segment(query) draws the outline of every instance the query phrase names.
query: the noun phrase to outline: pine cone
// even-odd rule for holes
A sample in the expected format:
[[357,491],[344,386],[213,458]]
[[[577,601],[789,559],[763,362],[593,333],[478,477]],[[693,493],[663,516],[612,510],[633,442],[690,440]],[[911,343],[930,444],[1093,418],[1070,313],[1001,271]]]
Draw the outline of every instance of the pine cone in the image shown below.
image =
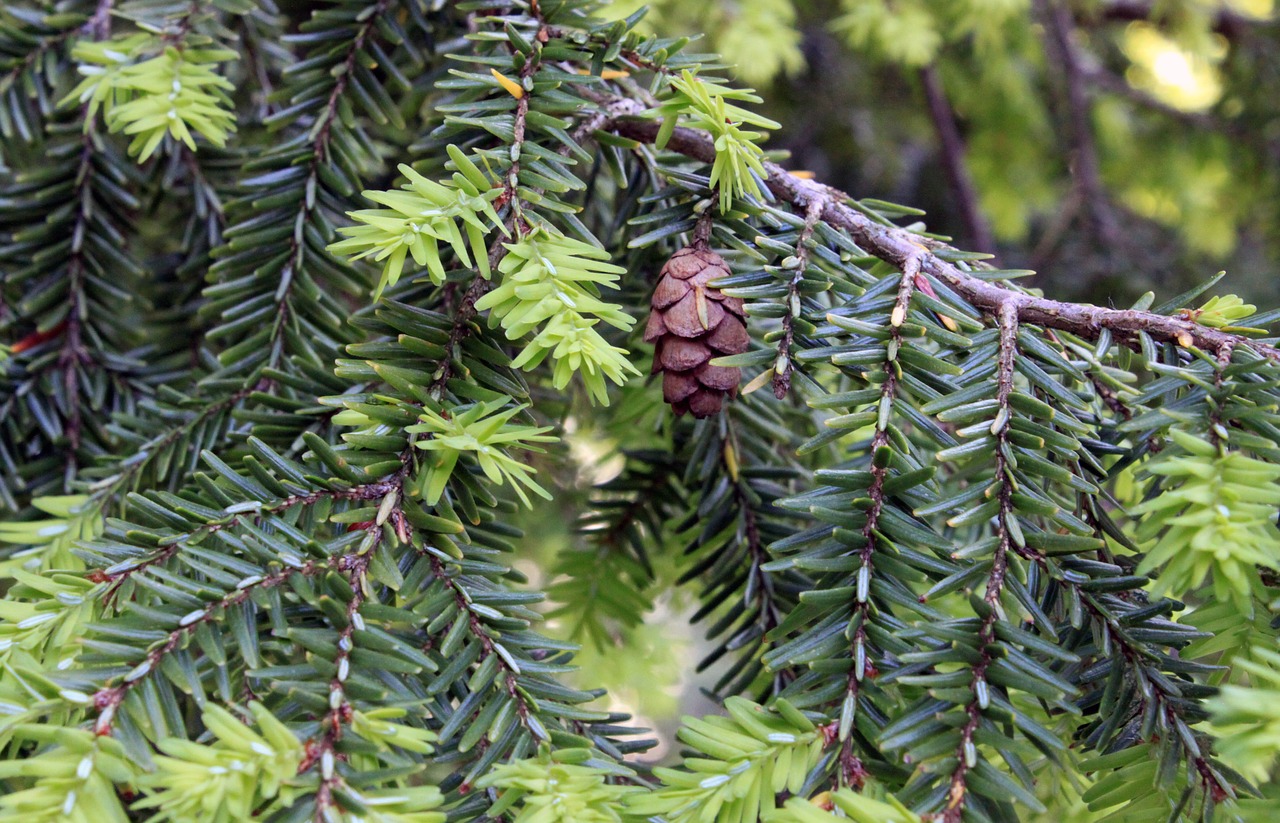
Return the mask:
[[678,251],[664,266],[651,301],[651,311],[643,340],[655,343],[653,373],[663,372],[663,396],[679,416],[687,411],[701,419],[721,411],[724,397],[735,395],[741,376],[740,369],[712,365],[709,361],[716,357],[744,352],[749,345],[742,299],[727,296],[707,284],[729,274],[730,270],[722,258],[708,249],[695,245]]

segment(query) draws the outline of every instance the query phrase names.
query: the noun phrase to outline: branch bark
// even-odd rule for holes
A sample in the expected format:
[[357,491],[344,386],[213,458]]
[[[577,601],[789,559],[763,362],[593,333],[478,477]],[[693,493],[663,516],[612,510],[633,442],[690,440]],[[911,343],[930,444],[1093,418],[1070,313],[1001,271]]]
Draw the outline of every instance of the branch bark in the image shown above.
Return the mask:
[[996,627],[1001,618],[1000,601],[1009,567],[1009,553],[1018,549],[1009,522],[1017,517],[1012,504],[1013,477],[1008,462],[1008,434],[1011,416],[1009,399],[1015,390],[1015,364],[1018,353],[1018,320],[1015,306],[1004,303],[999,312],[999,355],[996,378],[998,411],[991,430],[996,439],[994,482],[998,484],[999,509],[996,522],[997,543],[993,553],[983,598],[990,608],[983,617],[979,634],[980,660],[973,668],[971,686],[974,697],[965,710],[968,718],[962,729],[962,740],[956,752],[956,765],[951,777],[947,806],[940,819],[945,823],[961,823],[969,796],[968,774],[977,764],[979,755],[974,738],[980,728],[983,715],[989,704],[988,670],[996,664],[996,658],[988,651],[997,640]]
[[[1004,305],[1011,305],[1020,323],[1072,333],[1086,339],[1096,339],[1103,328],[1111,331],[1115,338],[1136,350],[1140,334],[1148,334],[1156,341],[1218,353],[1226,346],[1249,350],[1280,364],[1280,350],[1269,344],[1179,318],[1143,311],[1110,309],[1089,304],[1064,302],[1031,295],[1000,283],[985,281],[941,258],[938,253],[949,247],[899,227],[880,224],[846,204],[853,199],[848,194],[820,183],[795,177],[777,163],[765,162],[765,184],[774,197],[803,213],[814,199],[822,203],[821,219],[827,224],[848,233],[863,250],[902,269],[913,257],[919,257],[922,272],[943,282],[982,313],[996,318]],[[655,119],[638,119],[647,109],[636,101],[611,98],[603,101],[621,116],[606,125],[610,132],[645,143],[654,143],[661,123]],[[715,159],[715,146],[706,134],[686,127],[676,127],[665,148],[710,165]]]

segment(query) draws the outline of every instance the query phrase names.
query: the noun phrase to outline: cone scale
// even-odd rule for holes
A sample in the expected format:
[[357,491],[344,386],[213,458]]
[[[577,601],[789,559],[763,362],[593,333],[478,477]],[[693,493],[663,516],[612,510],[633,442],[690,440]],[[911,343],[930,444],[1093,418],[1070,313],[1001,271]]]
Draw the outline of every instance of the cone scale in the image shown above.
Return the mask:
[[663,267],[651,301],[651,311],[643,339],[656,345],[652,373],[662,373],[664,398],[679,416],[687,412],[700,419],[720,413],[725,397],[735,396],[741,377],[740,368],[713,365],[710,361],[717,357],[745,352],[749,345],[742,299],[727,296],[709,284],[730,274],[729,267],[721,257],[703,245],[696,243],[677,252]]

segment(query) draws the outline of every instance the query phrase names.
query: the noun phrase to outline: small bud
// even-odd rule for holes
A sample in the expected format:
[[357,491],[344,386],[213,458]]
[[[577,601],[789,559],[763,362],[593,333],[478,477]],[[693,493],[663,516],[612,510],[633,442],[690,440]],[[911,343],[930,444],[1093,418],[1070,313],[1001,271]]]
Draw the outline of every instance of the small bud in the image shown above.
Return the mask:
[[525,90],[520,84],[497,71],[497,69],[491,68],[491,74],[498,82],[503,89],[507,91],[510,95],[518,100],[524,97]]

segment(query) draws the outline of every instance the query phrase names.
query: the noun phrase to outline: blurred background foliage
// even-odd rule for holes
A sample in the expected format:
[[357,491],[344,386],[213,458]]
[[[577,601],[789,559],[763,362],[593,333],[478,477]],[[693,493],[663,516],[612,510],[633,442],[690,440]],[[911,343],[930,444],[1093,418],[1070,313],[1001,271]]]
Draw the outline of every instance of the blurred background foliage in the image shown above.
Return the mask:
[[[789,165],[848,192],[921,207],[929,230],[952,236],[960,246],[994,253],[1003,267],[1037,270],[1027,282],[1056,298],[1126,306],[1151,289],[1164,300],[1226,269],[1231,290],[1263,306],[1280,302],[1280,214],[1280,36],[1272,0],[1116,0],[1060,4],[1033,0],[654,0],[641,28],[670,37],[705,31],[708,39],[689,50],[722,52],[741,82],[756,87],[766,102],[757,109],[783,125],[765,147],[790,153]],[[565,589],[564,562],[599,563],[574,530],[591,488],[620,474],[624,452],[670,439],[669,417],[655,413],[609,421],[606,429],[569,431],[575,465],[542,466],[539,471],[578,472],[560,486],[582,490],[528,514],[525,572],[536,587],[551,589],[553,630],[582,643],[580,684],[608,687],[613,707],[636,713],[663,741],[648,757],[668,757],[679,714],[714,712],[716,703],[700,692],[721,676],[727,664],[700,665],[713,646],[691,622],[699,604],[676,583],[695,563],[674,523],[642,527],[647,539],[662,540],[671,551],[652,554],[670,567],[654,569],[654,582],[630,604],[603,614],[582,611],[599,593]],[[625,569],[599,568],[597,580],[623,598],[637,589]],[[639,0],[616,0],[608,11],[622,17],[645,5]],[[616,620],[630,607],[644,614],[643,623]]]
[[[714,0],[655,0],[644,24],[669,35],[708,32],[705,50],[723,52],[739,80],[762,91],[765,113],[783,125],[768,147],[790,151],[793,165],[860,197],[876,197],[926,208],[929,229],[953,236],[963,246],[997,253],[1002,266],[1038,270],[1035,285],[1056,297],[1126,305],[1148,289],[1171,296],[1219,269],[1227,269],[1233,289],[1265,305],[1280,297],[1280,236],[1276,212],[1280,137],[1280,42],[1272,0]],[[610,10],[622,16],[642,6],[642,0],[616,0]]]

